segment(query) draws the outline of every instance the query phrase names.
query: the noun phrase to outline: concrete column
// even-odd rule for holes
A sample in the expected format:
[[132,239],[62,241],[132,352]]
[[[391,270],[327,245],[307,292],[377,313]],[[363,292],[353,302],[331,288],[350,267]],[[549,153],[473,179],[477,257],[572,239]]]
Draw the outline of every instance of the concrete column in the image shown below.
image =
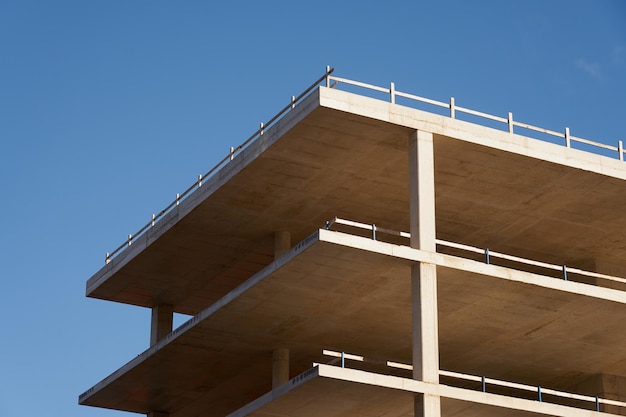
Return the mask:
[[277,258],[291,249],[291,236],[289,232],[283,231],[279,231],[274,233],[274,258]]
[[409,176],[410,198],[410,219],[411,247],[433,252],[436,251],[435,218],[434,154],[432,133],[417,131],[409,137]]
[[173,326],[173,308],[171,305],[163,304],[158,304],[152,307],[150,342],[151,347],[168,334],[172,332]]
[[[608,374],[596,374],[568,388],[568,391],[590,396],[596,396],[600,398],[621,401],[626,401],[626,377]],[[621,407],[612,405],[600,404],[600,411],[606,413],[620,415],[624,415],[626,410]]]
[[[427,382],[438,383],[439,379],[437,288],[436,264],[420,263],[413,266],[411,270],[412,298],[412,334],[413,378]],[[417,130],[409,139],[409,161],[410,217],[411,247],[427,251],[436,252],[435,213],[434,159],[433,134]],[[419,417],[437,417],[441,416],[440,397],[431,395],[417,394],[414,400],[414,416]]]
[[280,348],[273,351],[273,362],[272,385],[272,389],[276,388],[281,385],[289,381],[289,349],[284,348]]
[[[579,261],[578,264],[572,266],[588,271],[599,273],[612,276],[626,278],[626,265],[620,265],[601,259],[597,259],[588,259],[584,261]],[[624,291],[626,289],[626,285],[619,282],[609,280],[600,278],[596,278],[584,276],[576,276],[575,281]]]
[[437,298],[437,285],[436,266],[428,263],[421,263],[412,267],[412,309],[413,327],[412,331],[413,349],[413,375],[414,379],[438,383],[439,377],[438,334]]
[[[283,348],[273,350],[272,384],[273,389],[289,381],[289,349]],[[291,233],[284,231],[278,231],[274,233],[274,259],[276,259],[291,249]]]

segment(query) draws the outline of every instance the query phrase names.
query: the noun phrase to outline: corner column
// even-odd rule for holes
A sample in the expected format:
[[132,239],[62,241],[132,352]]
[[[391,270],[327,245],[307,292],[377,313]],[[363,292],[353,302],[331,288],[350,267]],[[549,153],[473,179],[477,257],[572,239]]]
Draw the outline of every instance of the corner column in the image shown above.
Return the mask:
[[[437,298],[437,281],[436,264],[421,262],[411,267],[412,304],[412,335],[413,377],[415,379],[437,384],[439,380],[438,323]],[[411,235],[410,247],[431,252],[436,252],[435,213],[434,150],[432,133],[417,130],[409,138],[410,231]],[[440,397],[426,394],[416,394],[414,402],[414,416],[419,417],[437,417],[441,416]]]
[[172,332],[173,328],[173,306],[166,304],[158,304],[152,307],[151,325],[150,342],[151,347],[168,334]]

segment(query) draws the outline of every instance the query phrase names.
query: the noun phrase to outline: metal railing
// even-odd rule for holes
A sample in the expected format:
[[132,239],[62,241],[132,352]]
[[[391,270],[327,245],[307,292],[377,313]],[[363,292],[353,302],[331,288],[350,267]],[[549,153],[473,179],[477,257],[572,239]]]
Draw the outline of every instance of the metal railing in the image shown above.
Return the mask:
[[[564,265],[557,265],[539,261],[533,260],[489,250],[489,248],[479,248],[472,246],[439,239],[436,239],[436,245],[478,254],[484,257],[485,264],[492,264],[492,258],[510,261],[521,264],[560,272],[563,279],[568,281],[568,274],[574,274],[626,284],[626,279],[571,267]],[[410,239],[411,235],[410,233],[379,227],[374,224],[361,223],[336,217],[325,224],[325,229],[330,230],[335,225],[341,225],[369,231],[373,240],[378,240],[378,236],[382,233],[403,238]]]
[[[559,404],[555,401],[545,401],[545,395],[549,395],[569,400],[576,400],[591,403],[595,411],[601,411],[600,405],[604,405],[622,407],[626,407],[626,402],[585,395],[525,384],[511,382],[483,376],[479,376],[443,370],[439,370],[439,375],[445,377],[480,383],[481,391],[487,393],[488,391],[488,386],[494,386],[532,393],[536,394],[536,400],[540,402],[547,402]],[[346,363],[347,360],[358,362],[380,364],[392,368],[409,371],[413,370],[413,365],[374,358],[370,358],[359,355],[323,349],[322,354],[328,356],[336,358],[327,364],[332,365],[338,365],[342,368],[347,368]]]
[[571,136],[568,127],[561,133],[512,120],[514,119],[510,111],[507,118],[500,117],[462,107],[456,106],[454,98],[450,98],[450,102],[446,103],[395,90],[395,83],[390,83],[390,88],[380,87],[374,85],[333,76],[334,68],[327,66],[325,73],[298,96],[292,96],[289,103],[267,122],[261,123],[258,129],[238,147],[231,147],[229,153],[204,175],[199,175],[196,181],[180,194],[176,194],[176,198],[166,207],[157,214],[152,214],[151,220],[133,234],[129,234],[127,240],[105,256],[105,264],[107,264],[124,249],[131,246],[134,240],[144,234],[166,215],[197,189],[201,187],[203,182],[212,177],[216,172],[234,159],[234,157],[263,135],[264,131],[276,123],[286,114],[293,109],[316,88],[322,84],[328,88],[336,88],[342,84],[351,85],[365,89],[388,94],[391,103],[396,103],[396,96],[427,104],[449,109],[451,119],[456,117],[456,113],[460,112],[507,124],[509,133],[514,133],[515,126],[543,133],[565,139],[565,146],[570,147],[572,142],[576,142],[618,152],[619,159],[623,161],[625,152],[622,140],[618,141],[617,147],[576,137]]
[[509,133],[515,133],[514,128],[517,127],[559,138],[564,140],[563,145],[571,149],[573,142],[610,151],[617,153],[618,160],[624,161],[624,154],[626,153],[622,139],[618,140],[616,146],[593,141],[583,138],[571,136],[569,127],[565,127],[563,133],[517,121],[513,119],[513,113],[509,111],[507,117],[496,116],[456,105],[454,97],[451,97],[448,103],[430,99],[415,95],[397,91],[393,82],[391,82],[388,88],[328,75],[326,84],[329,85],[330,81],[335,81],[334,87],[341,83],[365,89],[383,93],[389,95],[389,102],[395,105],[397,96],[419,102],[447,109],[449,109],[449,118],[456,119],[456,113],[462,113],[505,124]]

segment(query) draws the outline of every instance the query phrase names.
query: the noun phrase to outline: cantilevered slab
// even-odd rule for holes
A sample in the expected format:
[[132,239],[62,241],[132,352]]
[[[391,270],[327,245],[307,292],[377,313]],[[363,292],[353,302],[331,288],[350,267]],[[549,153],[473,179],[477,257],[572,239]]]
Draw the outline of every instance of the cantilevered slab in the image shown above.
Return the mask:
[[602,413],[543,402],[508,397],[445,386],[437,386],[409,379],[370,373],[352,369],[345,369],[324,365],[320,365],[295,378],[288,383],[232,413],[227,417],[281,417],[285,416],[296,417],[322,416],[329,417],[348,417],[366,415],[370,417],[413,417],[414,393],[442,394],[442,417],[462,416],[467,417],[536,417],[540,416],[591,417],[611,414]]
[[408,137],[416,128],[434,132],[437,229],[438,238],[454,241],[543,261],[574,266],[596,265],[598,260],[624,269],[626,248],[622,230],[626,230],[626,165],[619,161],[389,103],[321,87],[193,193],[162,220],[99,271],[87,283],[87,296],[144,306],[162,303],[173,305],[176,311],[193,315],[200,312],[272,261],[274,231],[289,231],[296,242],[336,216],[399,230],[409,230],[408,197]]
[[556,388],[566,388],[591,374],[606,372],[626,376],[626,354],[620,354],[626,345],[626,333],[621,331],[626,297],[624,292],[537,275],[441,254],[436,254],[337,232],[319,230],[229,294],[82,395],[81,404],[145,413],[152,409],[168,411],[177,417],[193,416],[202,411],[206,415],[222,415],[236,410],[271,389],[271,352],[278,347],[290,348],[292,374],[308,369],[312,362],[322,362],[321,351],[326,348],[404,362],[410,361],[410,266],[418,261],[438,264],[441,365],[445,369]]

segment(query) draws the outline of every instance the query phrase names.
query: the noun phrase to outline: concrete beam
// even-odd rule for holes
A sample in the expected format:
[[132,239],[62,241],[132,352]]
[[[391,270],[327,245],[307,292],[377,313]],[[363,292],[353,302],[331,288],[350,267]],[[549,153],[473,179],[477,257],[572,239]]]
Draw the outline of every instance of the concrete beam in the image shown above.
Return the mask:
[[173,306],[166,304],[158,304],[152,307],[151,325],[150,342],[150,346],[154,345],[173,330]]

